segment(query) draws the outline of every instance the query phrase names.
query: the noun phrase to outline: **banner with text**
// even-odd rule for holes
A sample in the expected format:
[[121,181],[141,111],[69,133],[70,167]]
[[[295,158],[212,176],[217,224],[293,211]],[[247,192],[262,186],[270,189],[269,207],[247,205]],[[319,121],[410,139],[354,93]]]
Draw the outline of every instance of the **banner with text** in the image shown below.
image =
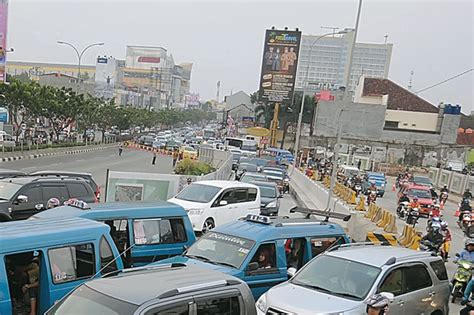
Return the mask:
[[0,0],[0,83],[6,82],[6,56],[7,46],[6,48],[7,42],[6,43],[7,36],[7,30],[8,8],[8,0]]
[[301,31],[275,30],[266,30],[265,43],[259,89],[259,96],[261,101],[266,102],[282,102],[291,101],[293,95],[296,76],[301,36]]

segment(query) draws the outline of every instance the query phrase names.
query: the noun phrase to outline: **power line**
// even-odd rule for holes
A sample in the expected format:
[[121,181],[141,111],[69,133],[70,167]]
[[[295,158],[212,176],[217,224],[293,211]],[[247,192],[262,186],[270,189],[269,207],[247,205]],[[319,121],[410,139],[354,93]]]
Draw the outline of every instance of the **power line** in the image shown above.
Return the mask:
[[417,94],[423,92],[432,88],[440,85],[457,78],[466,74],[472,71],[474,71],[474,67],[463,72],[449,78],[437,83],[420,90],[415,92],[415,94]]

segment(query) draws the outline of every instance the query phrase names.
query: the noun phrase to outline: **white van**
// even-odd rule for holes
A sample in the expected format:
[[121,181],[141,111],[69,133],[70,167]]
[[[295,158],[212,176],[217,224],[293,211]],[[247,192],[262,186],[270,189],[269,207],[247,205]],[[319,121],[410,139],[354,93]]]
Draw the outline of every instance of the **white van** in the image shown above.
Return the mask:
[[225,181],[211,180],[195,182],[185,188],[173,198],[168,201],[181,206],[186,210],[193,226],[194,231],[201,232],[205,232],[217,226],[236,220],[249,214],[254,214],[258,215],[260,212],[260,191],[256,185],[234,181]]
[[341,169],[343,173],[346,177],[351,177],[355,175],[359,175],[360,170],[356,167],[346,165],[342,165],[341,168]]

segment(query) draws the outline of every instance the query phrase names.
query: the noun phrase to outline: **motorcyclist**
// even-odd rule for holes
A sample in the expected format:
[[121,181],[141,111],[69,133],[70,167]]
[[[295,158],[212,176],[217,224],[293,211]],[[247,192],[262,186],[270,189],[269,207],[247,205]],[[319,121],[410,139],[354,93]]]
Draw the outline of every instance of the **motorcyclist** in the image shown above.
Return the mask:
[[458,260],[462,260],[467,261],[474,264],[474,239],[470,238],[465,241],[465,249],[462,251],[461,252],[458,258]]
[[52,197],[54,198],[50,198],[47,202],[47,209],[49,209],[60,206],[60,200],[58,198]]
[[443,257],[446,261],[448,258],[448,256],[450,247],[450,243],[452,239],[452,236],[450,231],[448,227],[448,223],[444,221],[442,221],[441,224],[441,235],[442,233],[444,239],[443,242],[442,249]]
[[471,193],[469,188],[467,188],[463,194],[463,199],[468,199],[470,201],[472,198],[472,193]]
[[448,185],[444,185],[443,188],[441,188],[440,192],[443,193],[444,192],[449,193],[447,186]]
[[405,193],[404,191],[402,195],[399,199],[398,202],[399,204],[403,202],[410,202],[409,196],[408,198],[406,191]]
[[391,293],[387,293],[383,292],[385,293],[379,293],[372,296],[366,301],[367,307],[366,311],[368,315],[382,315],[387,314],[388,308],[389,308],[389,304],[394,300],[394,295]]
[[438,248],[443,244],[444,238],[442,234],[441,233],[441,228],[440,224],[436,223],[437,224],[433,223],[430,230],[422,239],[422,242],[426,240],[432,243],[434,247]]
[[410,204],[410,208],[418,208],[418,209],[420,208],[420,204],[418,200],[418,197],[415,196],[413,199],[413,200]]
[[431,186],[430,191],[432,198],[433,199],[437,200],[438,199],[438,195],[433,186],[432,188]]
[[370,187],[369,185],[368,191],[377,191],[377,190],[376,186],[375,181],[371,180],[370,183]]
[[459,212],[458,222],[461,222],[462,220],[462,218],[465,212],[472,212],[472,207],[471,207],[468,199],[463,199],[460,205],[459,209],[460,213]]

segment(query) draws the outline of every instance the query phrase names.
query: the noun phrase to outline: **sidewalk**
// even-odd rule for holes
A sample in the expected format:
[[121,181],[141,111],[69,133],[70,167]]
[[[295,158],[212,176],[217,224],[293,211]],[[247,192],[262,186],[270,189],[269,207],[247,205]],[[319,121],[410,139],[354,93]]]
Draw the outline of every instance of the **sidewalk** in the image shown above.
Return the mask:
[[71,147],[48,149],[44,149],[36,151],[13,152],[0,153],[0,162],[4,162],[20,160],[27,159],[34,159],[49,156],[67,155],[71,155],[95,151],[108,149],[117,146],[117,144],[108,144],[106,145],[94,145],[75,147]]

